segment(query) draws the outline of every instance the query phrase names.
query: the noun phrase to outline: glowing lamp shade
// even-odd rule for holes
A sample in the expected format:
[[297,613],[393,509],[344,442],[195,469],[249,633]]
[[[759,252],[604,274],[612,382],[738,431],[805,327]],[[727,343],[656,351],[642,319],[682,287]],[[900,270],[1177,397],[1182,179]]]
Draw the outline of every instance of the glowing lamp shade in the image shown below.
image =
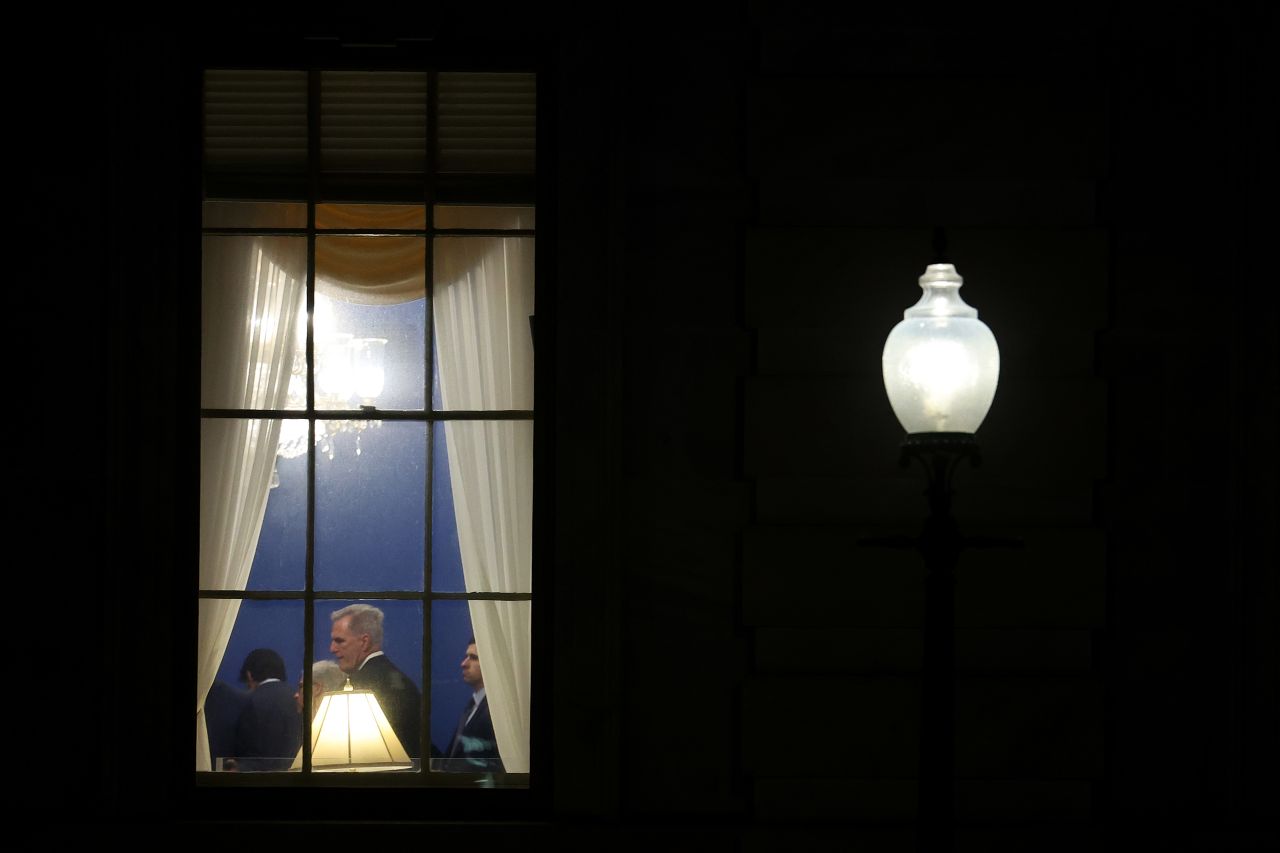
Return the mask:
[[[316,772],[365,772],[407,769],[412,767],[412,762],[398,739],[372,691],[353,689],[349,679],[343,690],[324,694],[312,724],[312,769]],[[290,770],[301,770],[302,754],[300,750]]]
[[895,415],[908,434],[946,432],[975,434],[993,403],[999,375],[999,352],[994,335],[978,317],[978,311],[965,303],[958,292],[964,280],[951,264],[930,264],[919,280],[923,293],[918,303],[904,311],[904,319],[893,328],[885,343],[882,360],[884,384]]

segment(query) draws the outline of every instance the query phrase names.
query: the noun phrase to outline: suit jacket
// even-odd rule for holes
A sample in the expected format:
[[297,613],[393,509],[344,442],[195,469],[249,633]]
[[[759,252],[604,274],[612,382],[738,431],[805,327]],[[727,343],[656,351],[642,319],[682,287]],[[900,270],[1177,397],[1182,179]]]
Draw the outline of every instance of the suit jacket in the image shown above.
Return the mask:
[[239,758],[239,769],[248,771],[287,770],[298,750],[301,742],[301,722],[292,688],[283,682],[275,681],[259,685],[247,695],[247,703],[237,722],[233,755]]
[[362,668],[350,674],[352,687],[373,690],[394,731],[410,757],[420,757],[420,715],[421,699],[417,685],[392,664],[386,654],[366,659]]
[[500,772],[504,769],[498,752],[487,695],[481,700],[470,720],[465,719],[471,708],[470,702],[460,716],[459,725],[445,753],[445,757],[437,763],[437,770],[457,772]]
[[217,758],[233,758],[236,754],[236,734],[240,716],[249,703],[249,694],[220,680],[215,680],[205,699],[204,708],[211,755],[217,769]]

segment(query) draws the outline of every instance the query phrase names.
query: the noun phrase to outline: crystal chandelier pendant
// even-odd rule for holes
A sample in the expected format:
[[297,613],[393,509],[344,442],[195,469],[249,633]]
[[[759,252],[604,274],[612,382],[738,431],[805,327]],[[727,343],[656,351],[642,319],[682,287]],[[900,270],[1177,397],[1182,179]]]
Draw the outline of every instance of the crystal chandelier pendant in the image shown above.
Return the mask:
[[[374,411],[385,384],[385,338],[357,338],[351,333],[337,330],[333,300],[317,292],[311,327],[314,341],[314,374],[311,378],[315,411],[352,409],[357,405],[362,409]],[[367,429],[381,426],[381,420],[361,420],[315,421],[314,446],[332,461],[336,455],[335,433],[355,433],[355,455],[362,456],[361,434]],[[307,316],[304,308],[298,319],[299,331],[288,390],[288,409],[306,409],[308,387],[306,343]],[[300,419],[285,419],[282,423],[277,453],[280,458],[293,459],[306,453],[310,445],[306,422]]]

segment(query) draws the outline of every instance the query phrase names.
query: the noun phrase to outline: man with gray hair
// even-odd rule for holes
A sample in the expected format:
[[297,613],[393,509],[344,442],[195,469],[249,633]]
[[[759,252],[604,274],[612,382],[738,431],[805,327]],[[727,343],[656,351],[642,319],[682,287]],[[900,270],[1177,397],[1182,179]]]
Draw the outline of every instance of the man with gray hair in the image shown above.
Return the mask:
[[384,613],[378,608],[367,604],[358,603],[341,608],[331,614],[332,623],[330,652],[335,656],[338,666],[351,680],[353,687],[373,691],[397,736],[410,757],[420,757],[420,694],[417,686],[394,665],[382,650]]
[[[346,677],[334,660],[322,659],[314,662],[312,666],[312,676],[313,692],[312,713],[317,713],[324,693],[342,690],[345,684]],[[304,681],[300,679],[294,696],[299,714],[304,711],[303,697]]]

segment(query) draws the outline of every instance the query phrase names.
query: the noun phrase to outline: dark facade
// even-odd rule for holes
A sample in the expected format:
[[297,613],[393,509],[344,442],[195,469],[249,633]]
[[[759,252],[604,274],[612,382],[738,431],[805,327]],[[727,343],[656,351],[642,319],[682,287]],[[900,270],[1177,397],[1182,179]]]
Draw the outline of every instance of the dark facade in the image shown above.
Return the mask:
[[[83,602],[68,654],[100,662],[101,713],[79,722],[90,758],[61,778],[82,792],[88,818],[108,826],[205,823],[229,832],[277,816],[341,836],[365,832],[345,818],[375,818],[385,833],[430,840],[482,832],[495,846],[532,832],[584,847],[770,849],[836,833],[865,850],[912,850],[923,565],[913,553],[864,547],[860,537],[915,531],[925,512],[918,472],[897,468],[899,428],[883,395],[878,356],[889,329],[915,297],[935,226],[944,225],[967,298],[996,333],[1004,368],[995,405],[980,433],[984,462],[959,476],[956,511],[964,530],[1018,538],[1023,549],[966,552],[958,576],[957,812],[962,850],[1075,850],[1152,838],[1200,850],[1254,849],[1275,806],[1276,612],[1274,463],[1276,326],[1260,303],[1267,297],[1261,220],[1264,139],[1274,138],[1260,80],[1262,16],[1249,7],[1169,13],[1161,21],[1082,14],[1049,27],[1002,19],[925,24],[845,20],[741,8],[723,20],[678,28],[636,14],[630,28],[526,20],[508,33],[512,48],[538,57],[541,97],[539,249],[555,258],[539,287],[539,569],[543,666],[535,684],[541,756],[550,756],[530,809],[502,815],[528,822],[454,827],[425,793],[311,814],[305,797],[190,791],[184,710],[189,706],[198,326],[190,325],[199,117],[184,78],[191,40],[125,35],[68,49],[65,78],[74,102],[37,101],[52,166],[42,176],[50,250],[87,231],[76,323],[92,351],[54,354],[57,369],[101,365],[103,380],[55,421],[53,436],[74,445],[75,406],[101,412],[99,451],[49,479],[49,505],[87,520],[70,540]],[[404,26],[464,45],[473,33],[458,20]]]

